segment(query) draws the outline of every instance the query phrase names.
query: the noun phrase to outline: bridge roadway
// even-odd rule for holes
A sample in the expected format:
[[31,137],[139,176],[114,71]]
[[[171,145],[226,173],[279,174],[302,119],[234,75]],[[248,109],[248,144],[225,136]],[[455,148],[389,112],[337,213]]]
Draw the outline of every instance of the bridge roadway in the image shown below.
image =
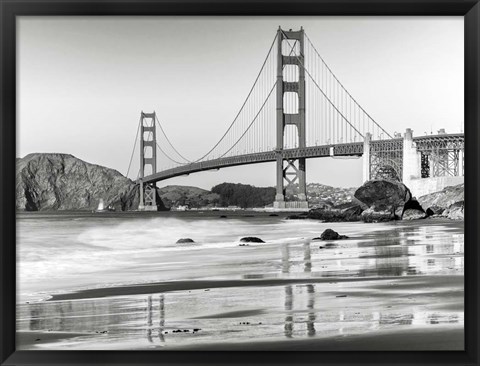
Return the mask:
[[[143,183],[151,183],[175,177],[197,172],[223,168],[228,167],[276,161],[276,151],[267,151],[269,152],[254,153],[216,159],[188,164],[162,171],[155,174],[144,177]],[[283,159],[302,158],[327,157],[331,155],[330,151],[333,146],[333,156],[359,156],[363,155],[363,150],[364,146],[363,142],[358,142],[354,143],[349,143],[330,145],[315,146],[302,148],[286,149],[282,150]]]
[[[216,159],[188,164],[162,171],[155,174],[144,177],[143,182],[147,184],[197,172],[217,169],[234,166],[276,161],[276,151],[270,151],[268,152],[254,153]],[[364,142],[359,142],[317,146],[282,150],[283,159],[302,158],[314,158],[331,156],[331,148],[333,148],[333,156],[363,156]],[[413,137],[413,141],[416,143],[417,151],[428,151],[436,147],[451,149],[463,149],[464,139],[464,133],[456,133],[454,134],[449,134],[429,135]],[[381,151],[383,146],[388,149],[387,145],[395,145],[397,149],[402,149],[403,142],[403,138],[396,138],[384,140],[375,140],[371,141],[371,146],[376,145]]]

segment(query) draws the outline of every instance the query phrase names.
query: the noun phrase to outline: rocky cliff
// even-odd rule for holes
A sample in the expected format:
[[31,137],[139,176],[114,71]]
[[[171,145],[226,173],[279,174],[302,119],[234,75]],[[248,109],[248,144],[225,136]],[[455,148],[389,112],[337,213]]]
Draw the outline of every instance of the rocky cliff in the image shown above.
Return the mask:
[[441,191],[426,195],[418,198],[419,203],[431,214],[451,218],[449,219],[464,220],[464,183],[459,185],[446,187]]
[[117,211],[133,210],[138,208],[139,201],[138,186],[132,181],[115,170],[85,162],[69,154],[59,154],[49,153],[43,154],[37,153],[28,155],[16,161],[16,210],[36,211],[49,210],[93,210],[97,208],[99,201],[103,199],[105,206],[112,205]]

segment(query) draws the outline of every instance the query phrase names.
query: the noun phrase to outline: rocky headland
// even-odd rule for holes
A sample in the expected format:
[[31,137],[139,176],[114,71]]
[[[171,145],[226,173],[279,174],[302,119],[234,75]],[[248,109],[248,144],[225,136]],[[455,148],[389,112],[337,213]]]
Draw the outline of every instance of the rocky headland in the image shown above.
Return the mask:
[[[16,160],[16,210],[23,211],[68,210],[95,210],[102,199],[105,207],[110,206],[119,211],[134,210],[138,208],[139,202],[138,185],[115,170],[83,161],[69,154],[45,153],[35,153]],[[161,200],[157,198],[161,209],[165,209]]]

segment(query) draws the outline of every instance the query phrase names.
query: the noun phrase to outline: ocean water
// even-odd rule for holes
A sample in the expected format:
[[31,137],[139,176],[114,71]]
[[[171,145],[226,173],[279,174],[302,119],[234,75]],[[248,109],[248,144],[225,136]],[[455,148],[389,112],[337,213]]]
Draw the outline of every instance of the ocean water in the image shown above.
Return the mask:
[[[283,338],[315,337],[363,332],[403,326],[463,325],[463,293],[464,245],[463,222],[430,219],[419,221],[370,224],[358,223],[325,223],[309,220],[285,220],[285,214],[274,217],[264,213],[235,212],[85,213],[22,213],[17,215],[17,329],[27,331],[79,332],[84,336],[24,347],[59,349],[98,349],[180,347],[203,343],[249,341]],[[91,289],[168,282],[180,283],[179,290],[156,293],[50,301],[53,296]],[[327,243],[315,240],[327,228],[332,228],[350,239]],[[239,239],[244,236],[258,236],[267,243],[240,246]],[[192,238],[195,244],[175,244],[179,238]],[[189,287],[193,282],[208,281],[207,287]],[[180,329],[186,330],[184,334],[172,333]]]

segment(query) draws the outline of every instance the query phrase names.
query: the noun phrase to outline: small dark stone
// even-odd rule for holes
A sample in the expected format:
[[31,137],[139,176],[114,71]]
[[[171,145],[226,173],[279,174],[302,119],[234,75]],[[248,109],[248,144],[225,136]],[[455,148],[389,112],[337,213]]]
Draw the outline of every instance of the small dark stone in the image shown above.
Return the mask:
[[268,216],[273,217],[277,217],[280,215],[276,214],[271,214]]
[[221,215],[220,218],[227,218],[227,216],[225,215]]
[[202,329],[198,328],[194,328],[193,331],[196,332],[200,331]]
[[347,297],[347,295],[338,295],[335,297],[339,298],[342,297],[340,298]]
[[36,341],[40,341],[42,339],[38,338],[36,339],[34,340]]
[[263,240],[257,237],[244,237],[240,239],[240,242],[249,243],[266,243]]
[[343,235],[339,235],[338,232],[335,231],[331,229],[327,229],[321,234],[320,238],[314,238],[315,241],[315,239],[326,240],[336,240],[349,238],[347,236]]
[[176,243],[178,244],[185,243],[195,243],[194,240],[193,240],[190,238],[180,238],[182,239],[178,239]]

